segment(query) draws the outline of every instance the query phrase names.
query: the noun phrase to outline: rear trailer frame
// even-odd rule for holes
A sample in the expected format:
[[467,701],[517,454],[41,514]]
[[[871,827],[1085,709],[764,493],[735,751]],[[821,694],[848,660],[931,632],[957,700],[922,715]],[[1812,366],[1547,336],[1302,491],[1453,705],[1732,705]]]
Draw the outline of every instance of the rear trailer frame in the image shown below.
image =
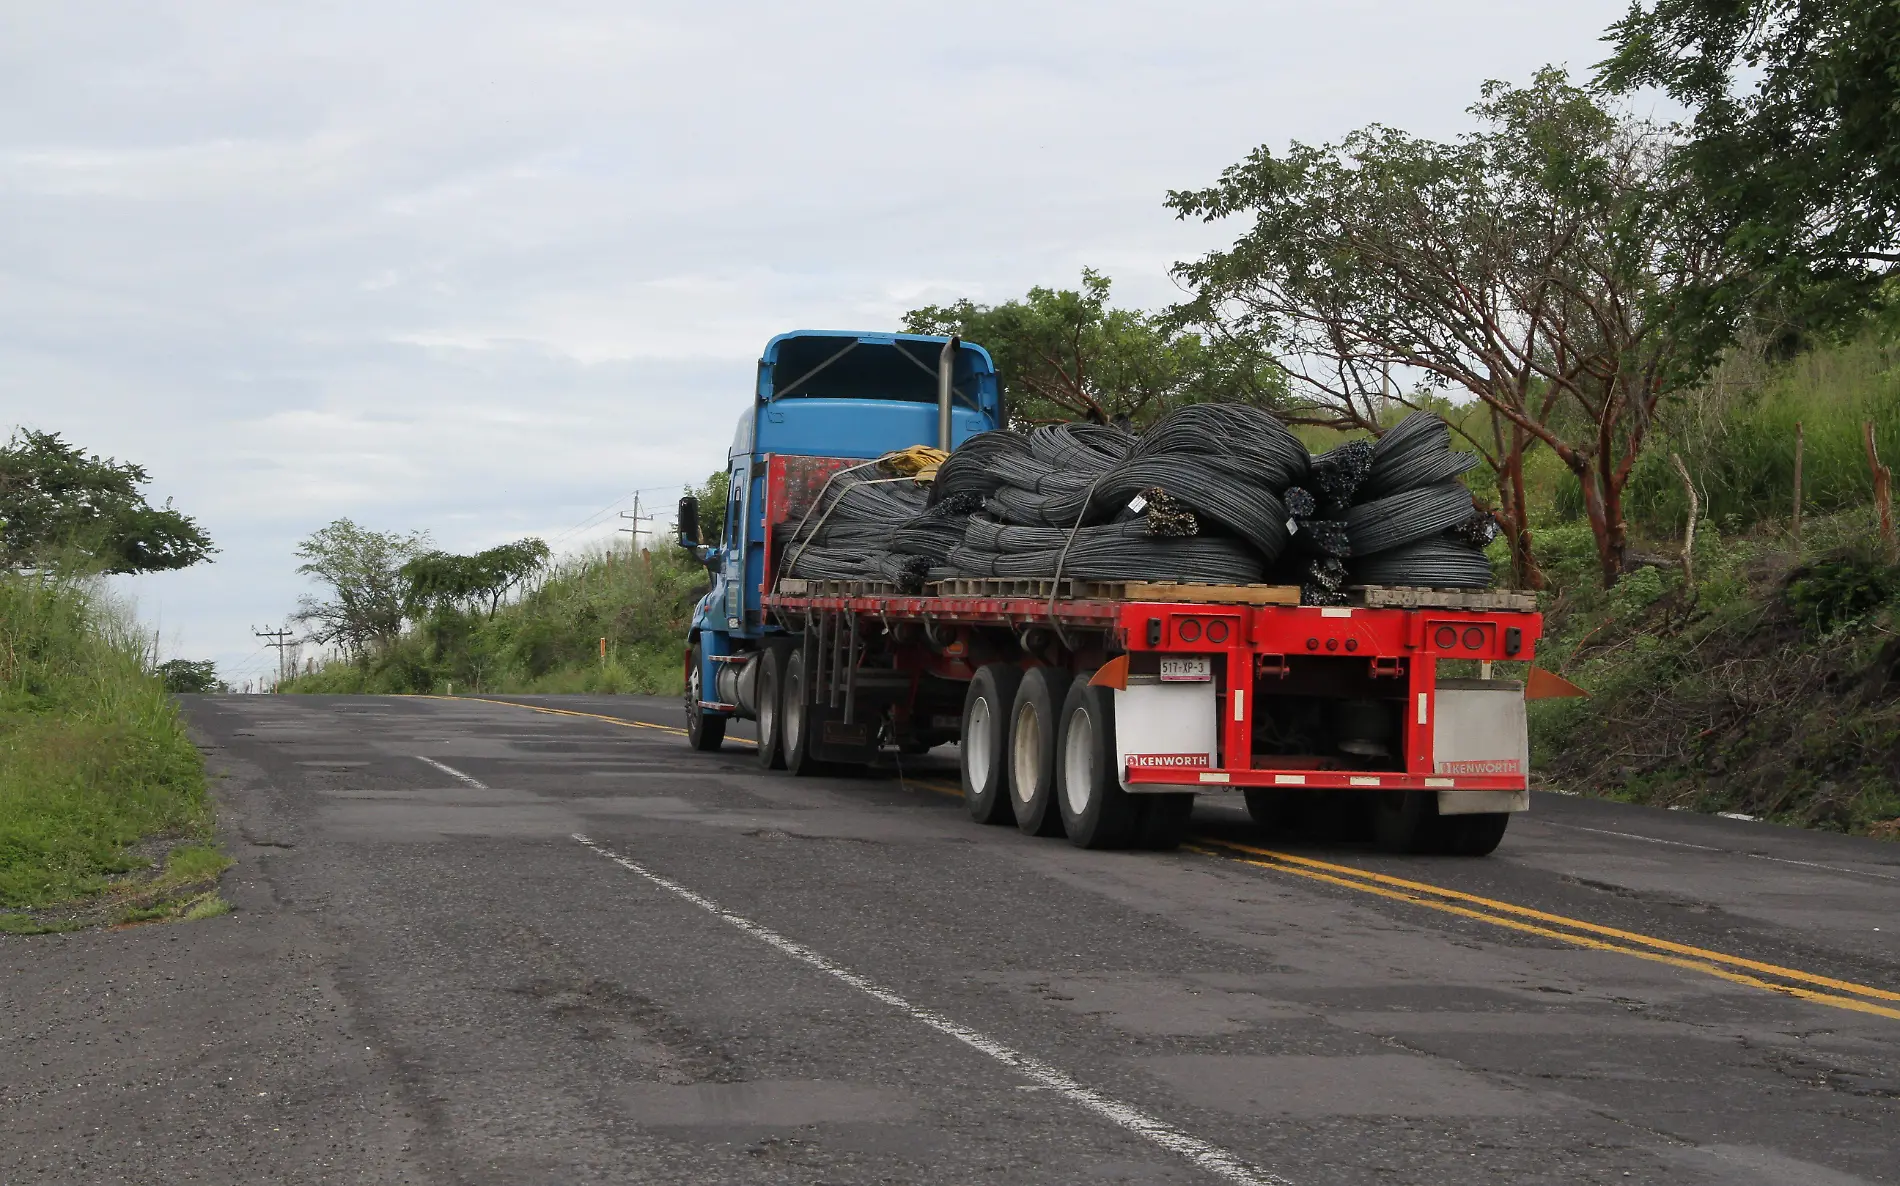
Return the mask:
[[[1435,791],[1443,814],[1521,809],[1526,803],[1528,760],[1521,713],[1522,684],[1499,679],[1438,679],[1438,664],[1447,660],[1530,661],[1541,632],[1541,615],[1513,610],[1335,607],[1237,603],[839,592],[764,594],[765,614],[814,648],[817,690],[823,707],[841,710],[839,738],[870,745],[859,720],[863,677],[873,678],[876,702],[891,703],[902,718],[921,675],[967,682],[984,663],[1061,667],[1116,692],[1122,785],[1133,793],[1266,789]],[[1348,704],[1362,721],[1354,756],[1300,751],[1301,719],[1337,740],[1339,724],[1324,721],[1327,707]],[[1177,736],[1190,698],[1212,719],[1211,744],[1196,745]],[[870,671],[861,665],[873,640],[886,665]],[[1162,671],[1163,658],[1193,661]]]

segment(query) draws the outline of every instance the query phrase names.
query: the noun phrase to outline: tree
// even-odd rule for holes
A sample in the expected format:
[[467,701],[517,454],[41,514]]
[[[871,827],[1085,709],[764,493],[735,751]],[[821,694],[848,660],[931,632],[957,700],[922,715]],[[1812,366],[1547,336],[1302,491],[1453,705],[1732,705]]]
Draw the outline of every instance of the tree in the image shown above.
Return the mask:
[[1694,381],[1696,360],[1667,313],[1684,289],[1721,273],[1725,260],[1701,235],[1693,202],[1671,178],[1664,130],[1607,110],[1557,70],[1545,69],[1527,89],[1489,83],[1474,110],[1482,129],[1451,143],[1429,142],[1377,124],[1321,148],[1297,144],[1281,159],[1262,147],[1206,190],[1171,193],[1168,203],[1183,217],[1253,219],[1234,245],[1174,270],[1193,294],[1180,315],[1217,336],[1252,341],[1289,384],[1292,420],[1382,432],[1385,401],[1418,407],[1421,393],[1386,392],[1385,375],[1394,368],[1423,375],[1425,387],[1462,389],[1485,405],[1490,431],[1464,434],[1498,476],[1499,508],[1520,583],[1538,586],[1522,470],[1527,449],[1549,447],[1581,481],[1606,585],[1617,580],[1628,556],[1621,495],[1662,398]]
[[1692,110],[1691,137],[1676,159],[1706,207],[1706,234],[1746,261],[1747,270],[1700,284],[1684,295],[1682,317],[1706,352],[1724,346],[1745,317],[1766,311],[1809,331],[1851,327],[1877,302],[1879,285],[1896,262],[1896,218],[1900,218],[1900,7],[1887,0],[1660,0],[1636,4],[1608,33],[1617,50],[1600,68],[1602,81],[1618,91],[1657,86]]
[[177,658],[158,665],[156,671],[164,683],[166,691],[173,693],[202,693],[229,692],[229,687],[217,677],[215,662],[208,660],[192,660]]
[[403,565],[399,572],[405,583],[404,605],[411,618],[431,607],[480,605],[492,617],[504,596],[544,568],[551,552],[544,541],[530,537],[465,556],[432,550],[417,555]]
[[696,487],[688,485],[683,492],[695,498],[698,505],[698,525],[701,542],[716,545],[723,535],[730,492],[730,473],[723,470],[711,474],[703,485]]
[[314,533],[300,544],[295,554],[305,561],[296,571],[328,585],[332,597],[324,602],[308,596],[301,599],[296,618],[310,627],[309,639],[318,643],[339,645],[352,659],[362,659],[391,645],[399,635],[405,618],[405,584],[401,567],[427,549],[428,537],[425,532],[384,533],[367,530],[344,517]]
[[990,307],[966,300],[909,311],[903,319],[907,333],[956,334],[989,350],[998,367],[1012,420],[1029,423],[1083,419],[1105,424],[1122,418],[1141,425],[1179,404],[1215,400],[1271,402],[1280,394],[1275,376],[1237,344],[1212,345],[1165,315],[1110,307],[1110,280],[1085,268],[1079,290],[1031,289],[1026,297]]
[[173,509],[169,499],[162,507],[152,507],[138,488],[152,480],[144,467],[88,454],[54,434],[26,429],[16,432],[0,452],[0,563],[13,570],[43,563],[64,552],[76,551],[110,573],[138,573],[183,568],[207,559],[216,549],[193,519]]

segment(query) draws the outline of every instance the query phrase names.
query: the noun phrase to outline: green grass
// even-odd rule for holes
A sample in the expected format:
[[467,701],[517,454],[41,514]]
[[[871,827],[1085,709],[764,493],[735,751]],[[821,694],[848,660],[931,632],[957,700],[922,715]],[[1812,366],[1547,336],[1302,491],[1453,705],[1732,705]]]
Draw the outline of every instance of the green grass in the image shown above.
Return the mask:
[[[49,575],[0,574],[0,908],[34,908],[102,893],[115,877],[150,865],[133,847],[153,835],[208,839],[211,823],[203,764],[160,680],[146,670],[136,633],[86,580]],[[183,859],[201,871],[216,854],[202,847]]]
[[1698,530],[1696,584],[1688,588],[1679,570],[1641,568],[1607,593],[1580,578],[1594,561],[1587,531],[1563,525],[1540,534],[1551,568],[1566,578],[1547,598],[1547,636],[1537,660],[1592,692],[1590,699],[1542,701],[1531,705],[1533,768],[1563,788],[1634,802],[1711,811],[1739,811],[1792,824],[1873,835],[1900,835],[1900,571],[1886,565],[1873,545],[1864,509],[1819,519],[1799,552],[1774,531],[1726,539],[1708,522]]
[[340,694],[461,693],[601,693],[678,694],[681,688],[681,654],[690,607],[707,583],[704,571],[674,549],[661,548],[642,561],[622,552],[598,552],[562,562],[533,592],[489,616],[444,610],[411,628],[389,651],[360,662],[336,661],[290,682],[285,691]]

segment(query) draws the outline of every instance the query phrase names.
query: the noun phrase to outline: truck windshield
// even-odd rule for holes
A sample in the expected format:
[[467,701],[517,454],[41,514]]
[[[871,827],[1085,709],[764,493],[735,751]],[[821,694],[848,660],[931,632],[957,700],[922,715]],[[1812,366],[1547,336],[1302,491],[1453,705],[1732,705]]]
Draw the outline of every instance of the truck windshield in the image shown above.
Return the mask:
[[[938,345],[928,342],[896,341],[868,342],[850,338],[816,337],[793,338],[780,342],[771,372],[772,398],[828,398],[873,399],[934,403],[937,398]],[[963,406],[977,406],[969,381],[978,355],[970,349],[960,350],[956,370],[954,399]]]

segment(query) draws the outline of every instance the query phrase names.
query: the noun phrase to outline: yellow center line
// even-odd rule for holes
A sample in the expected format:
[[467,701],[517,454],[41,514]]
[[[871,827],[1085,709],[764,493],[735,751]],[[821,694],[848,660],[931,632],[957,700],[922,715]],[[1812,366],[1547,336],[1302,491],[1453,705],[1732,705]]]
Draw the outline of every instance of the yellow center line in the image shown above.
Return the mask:
[[1189,850],[1211,857],[1272,870],[1415,905],[1517,931],[1541,936],[1584,948],[1622,954],[1708,975],[1734,983],[1834,1007],[1900,1020],[1900,1010],[1861,1000],[1767,981],[1706,962],[1618,944],[1553,929],[1444,902],[1440,902],[1346,878],[1292,866],[1252,860],[1190,845]]
[[940,794],[961,799],[965,796],[959,786],[951,786],[913,778],[907,778],[903,780],[910,785],[918,786]]
[[[486,703],[530,710],[535,712],[596,720],[623,726],[656,730],[684,737],[688,731],[682,728],[582,711],[471,696],[448,696],[429,694],[420,694],[422,698],[428,698]],[[739,744],[757,746],[756,740],[736,737],[726,739]]]
[[[1188,845],[1190,851],[1240,864],[1296,876],[1591,949],[1622,954],[1715,977],[1725,981],[1834,1007],[1900,1020],[1900,1010],[1854,997],[1900,1002],[1900,993],[1741,957],[1543,911],[1440,886],[1211,837],[1195,837],[1224,851]],[[431,697],[439,699],[468,700],[685,735],[686,729],[594,713],[478,697]],[[951,797],[963,798],[961,787],[908,778],[905,782]],[[1836,990],[1836,994],[1774,982],[1738,972],[1734,968]],[[730,738],[742,744],[757,745],[752,739]],[[1232,854],[1245,853],[1267,859],[1255,860]]]
[[[1272,864],[1263,867],[1296,866],[1446,899],[1468,903],[1491,910],[1650,947],[1678,955],[1749,970],[1861,996],[1900,1002],[1900,992],[1850,982],[1581,920],[1443,887],[1220,839],[1199,837],[1202,842],[1267,858]],[[1288,873],[1301,870],[1285,868]],[[1262,862],[1242,861],[1258,865]]]

